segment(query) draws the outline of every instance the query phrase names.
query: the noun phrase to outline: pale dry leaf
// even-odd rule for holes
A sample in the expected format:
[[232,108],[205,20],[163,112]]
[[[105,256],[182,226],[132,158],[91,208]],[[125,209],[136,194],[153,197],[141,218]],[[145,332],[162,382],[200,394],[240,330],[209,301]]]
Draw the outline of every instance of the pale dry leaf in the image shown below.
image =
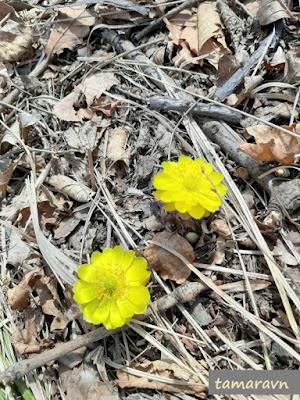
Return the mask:
[[[88,35],[89,31],[89,27],[95,25],[95,18],[91,15],[90,11],[86,10],[86,5],[81,6],[60,8],[59,11],[56,22],[55,30],[51,33],[48,41],[45,47],[45,52],[48,58],[55,54],[60,55],[65,49],[74,50],[75,46],[82,43],[84,37]],[[62,22],[58,21],[62,20]]]
[[298,48],[295,52],[295,50],[288,51],[286,54],[286,60],[284,72],[284,78],[285,82],[287,82],[291,84],[295,83],[299,83],[300,77],[300,52]]
[[22,311],[27,307],[28,303],[28,297],[31,292],[34,288],[37,282],[43,275],[42,270],[35,270],[26,274],[21,281],[17,286],[13,288],[8,290],[7,294],[8,298],[8,303],[12,310],[17,310]]
[[224,53],[229,51],[226,44],[225,37],[222,24],[219,13],[217,12],[216,3],[215,1],[205,1],[199,3],[197,14],[198,19],[197,23],[198,31],[198,55],[202,55],[207,54],[214,51],[214,56],[209,58],[208,60],[217,70],[219,60]]
[[14,267],[17,267],[23,264],[27,259],[34,258],[38,257],[38,254],[34,252],[33,248],[28,244],[26,242],[20,234],[13,230],[9,234],[9,247],[7,257],[7,264]]
[[278,47],[271,61],[270,60],[270,65],[273,66],[277,66],[281,64],[285,64],[286,62],[286,55],[284,51],[281,46],[278,46]]
[[217,233],[223,236],[229,236],[230,234],[230,230],[225,220],[221,218],[217,218],[211,223],[210,228],[212,231]]
[[71,127],[66,131],[64,133],[64,137],[66,141],[70,148],[77,149],[80,153],[85,153],[87,149],[93,151],[97,143],[97,127],[92,121],[88,121],[79,127]]
[[259,10],[258,8],[257,16],[261,25],[267,25],[279,20],[279,19],[286,18],[290,18],[290,16],[288,12],[287,12],[283,2],[276,0],[261,0],[260,3]]
[[4,164],[1,159],[0,161],[0,199],[1,201],[4,196],[9,182],[15,168],[15,164],[9,165],[12,163],[10,162]]
[[123,161],[127,166],[128,167],[129,166],[131,150],[130,149],[126,150],[125,149],[128,138],[128,134],[124,129],[120,128],[114,128],[109,134],[108,144],[107,149],[107,156],[112,162]]
[[16,13],[13,7],[0,1],[0,19],[1,23],[0,30],[0,62],[6,63],[9,62],[18,61],[25,57],[26,53],[30,54],[30,51],[32,51],[32,34],[29,28],[25,25],[23,21]]
[[[145,249],[144,254],[152,268],[159,273],[164,280],[169,279],[176,281],[177,284],[182,284],[191,275],[191,271],[184,263],[171,253],[154,244],[150,243]],[[176,233],[172,233],[167,231],[164,231],[157,234],[153,237],[153,241],[155,241],[168,246],[170,249],[174,249],[187,259],[191,264],[194,260],[194,252],[192,247],[186,239]]]
[[108,90],[113,86],[119,83],[118,79],[110,72],[98,72],[89,76],[76,86],[73,91],[56,104],[53,109],[54,114],[61,120],[68,121],[80,122],[84,119],[90,119],[96,116],[96,110],[90,107],[94,101],[102,96],[103,92]]
[[[229,283],[219,286],[223,291],[230,292],[243,292],[247,291],[247,287],[245,281],[239,281],[235,282]],[[257,279],[258,280],[249,280],[249,283],[252,291],[256,291],[265,289],[272,284],[271,283],[271,282],[266,281]]]
[[280,257],[281,261],[288,265],[294,266],[298,265],[298,262],[294,256],[288,251],[283,243],[280,239],[277,239],[276,246],[274,247],[274,251],[279,253],[281,254]]
[[253,16],[256,16],[259,8],[260,2],[260,0],[246,0],[244,3],[245,6],[250,12]]
[[[297,138],[279,130],[262,124],[259,124],[246,128],[247,133],[255,138],[256,144],[240,142],[236,142],[240,146],[239,150],[243,152],[252,158],[258,161],[271,162],[277,162],[285,165],[289,165],[294,162],[295,155],[300,153],[300,139]],[[300,135],[300,124],[295,124],[289,127],[283,126],[285,128]]]
[[[193,395],[198,395],[206,391],[205,385],[201,385],[200,379],[197,375],[193,375],[182,369],[181,367],[174,363],[170,363],[159,360],[156,360],[152,362],[146,361],[141,364],[134,367],[135,370],[153,375],[153,379],[149,379],[146,377],[141,377],[130,374],[124,371],[118,370],[116,383],[122,388],[133,388],[148,389],[171,392],[172,393],[183,393]],[[156,375],[159,380],[154,380]],[[163,382],[164,378],[166,382]]]
[[84,185],[80,184],[76,181],[66,176],[62,175],[53,175],[48,179],[48,183],[61,193],[72,198],[73,199],[79,202],[85,203],[91,200],[91,196],[95,194],[91,189]]
[[117,388],[113,384],[112,382],[102,382],[90,372],[87,370],[82,370],[74,369],[61,374],[62,386],[67,393],[66,400],[80,400],[84,399],[93,400],[118,400],[120,399]]

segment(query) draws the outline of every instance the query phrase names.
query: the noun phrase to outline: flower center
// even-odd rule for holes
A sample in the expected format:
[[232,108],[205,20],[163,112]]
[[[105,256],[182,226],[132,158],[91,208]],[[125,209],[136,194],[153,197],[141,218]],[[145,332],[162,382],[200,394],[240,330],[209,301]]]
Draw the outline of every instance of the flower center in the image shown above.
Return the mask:
[[121,300],[125,298],[127,293],[127,285],[123,268],[121,265],[102,265],[101,269],[99,269],[98,274],[99,282],[97,285],[97,296],[100,301],[105,300],[111,299],[115,300]]

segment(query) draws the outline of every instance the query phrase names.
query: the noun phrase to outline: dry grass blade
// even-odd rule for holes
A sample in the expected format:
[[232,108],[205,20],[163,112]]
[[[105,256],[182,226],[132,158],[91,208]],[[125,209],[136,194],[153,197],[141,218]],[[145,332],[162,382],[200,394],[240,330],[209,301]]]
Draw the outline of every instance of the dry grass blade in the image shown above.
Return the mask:
[[30,181],[29,177],[26,183],[27,189],[31,212],[32,220],[37,242],[40,250],[45,260],[53,272],[63,288],[64,286],[62,280],[68,284],[72,285],[78,280],[72,273],[77,270],[77,266],[75,262],[64,254],[59,250],[45,237],[40,228],[39,223],[37,208],[37,202],[33,176],[32,176]]
[[215,285],[213,281],[201,273],[180,254],[174,250],[173,250],[162,244],[157,242],[151,241],[153,243],[163,248],[179,258],[181,260],[197,275],[200,280],[204,283],[218,295],[233,309],[241,314],[241,316],[247,319],[255,326],[264,333],[271,338],[287,351],[289,354],[297,360],[300,361],[300,355],[269,329],[264,325],[264,321],[258,318],[252,314],[243,307],[226,293],[222,291],[219,287]]

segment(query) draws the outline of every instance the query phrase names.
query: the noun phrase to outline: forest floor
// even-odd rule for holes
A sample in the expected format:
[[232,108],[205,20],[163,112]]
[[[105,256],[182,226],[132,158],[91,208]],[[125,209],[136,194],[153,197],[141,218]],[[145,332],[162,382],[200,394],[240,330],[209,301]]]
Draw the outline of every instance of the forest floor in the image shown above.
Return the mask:
[[[300,228],[300,130],[299,115],[300,49],[299,4],[272,0],[184,1],[83,0],[76,3],[53,0],[0,2],[0,218],[1,239],[0,324],[0,399],[69,399],[184,400],[226,397],[208,394],[209,370],[298,370],[300,361],[299,296]],[[151,297],[147,311],[119,329],[109,330],[86,322],[73,298],[72,287],[77,280],[77,266],[88,262],[92,253],[117,246],[134,250],[137,256],[146,258],[151,276],[147,286]],[[218,211],[202,219],[182,219],[176,211],[167,212],[154,194],[153,180],[165,161],[177,161],[181,155],[195,159],[201,158],[224,176],[223,183],[228,190]],[[270,399],[272,395],[230,395],[232,399]],[[299,395],[276,395],[277,400],[299,399]]]

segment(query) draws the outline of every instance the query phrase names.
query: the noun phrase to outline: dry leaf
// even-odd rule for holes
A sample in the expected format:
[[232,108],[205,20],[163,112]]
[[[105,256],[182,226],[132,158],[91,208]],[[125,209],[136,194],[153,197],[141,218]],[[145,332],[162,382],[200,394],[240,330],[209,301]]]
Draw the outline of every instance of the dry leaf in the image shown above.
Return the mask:
[[82,370],[74,369],[60,374],[61,379],[63,388],[67,393],[66,400],[80,400],[84,399],[93,400],[119,400],[118,390],[111,381],[106,383],[102,382],[90,372],[87,370]]
[[126,145],[128,137],[128,133],[124,130],[120,128],[116,128],[110,132],[109,137],[107,151],[107,157],[114,162],[121,161],[123,161],[127,166],[128,167],[129,166],[130,158],[130,153],[131,153],[130,149],[126,151],[125,150]]
[[[275,128],[272,128],[266,125],[260,124],[246,128],[246,132],[255,138],[256,144],[237,142],[240,147],[239,150],[243,152],[252,158],[258,161],[271,162],[277,162],[285,165],[289,165],[294,162],[295,155],[300,153],[300,139],[290,135]],[[300,135],[300,124],[295,124],[289,127],[284,126],[282,127]]]
[[[236,281],[238,282],[234,282],[225,284],[219,286],[220,289],[227,292],[243,292],[247,291],[247,287],[246,286],[245,281]],[[252,291],[256,291],[265,289],[272,284],[270,282],[263,280],[257,279],[255,280],[249,280],[250,286]]]
[[229,236],[230,234],[230,230],[225,220],[220,218],[217,218],[211,223],[210,228],[212,231],[217,233],[220,235],[225,236]]
[[286,54],[286,60],[284,72],[284,78],[285,82],[287,82],[291,84],[295,83],[299,83],[300,77],[300,52],[298,48],[295,52],[295,50],[288,51]]
[[8,62],[19,61],[27,53],[29,54],[32,49],[32,35],[30,29],[26,26],[22,20],[16,13],[13,7],[0,1],[0,22],[1,20],[0,29],[0,62],[6,63]]
[[70,147],[79,151],[79,152],[84,153],[88,150],[93,151],[97,143],[97,128],[96,124],[91,121],[89,121],[78,127],[71,127],[66,131],[64,133],[64,137],[66,142]]
[[260,3],[259,9],[257,13],[257,16],[261,25],[267,25],[272,23],[280,19],[285,18],[290,18],[290,14],[287,12],[283,2],[276,0],[261,0]]
[[91,196],[95,194],[91,189],[84,185],[79,183],[76,181],[66,176],[62,175],[53,175],[48,179],[48,183],[54,187],[57,190],[65,195],[70,197],[75,200],[79,202],[85,203],[91,200]]
[[8,159],[4,159],[0,160],[0,202],[4,196],[6,192],[7,187],[14,170],[16,165],[16,163],[12,164],[10,159],[6,158]]
[[[144,363],[134,367],[138,371],[145,372],[154,376],[152,381],[145,377],[139,377],[120,370],[117,371],[117,378],[116,383],[122,388],[131,388],[148,389],[178,393],[183,393],[193,395],[199,395],[207,390],[206,386],[203,384],[197,374],[193,375],[174,363],[170,363],[158,360],[151,362],[146,360]],[[162,382],[158,380],[155,380],[155,376],[159,378],[164,378],[177,381],[176,384]],[[180,381],[182,381],[182,385],[180,385]]]
[[206,57],[209,62],[217,69],[219,60],[224,53],[229,51],[227,48],[221,20],[216,8],[216,1],[205,1],[199,3],[197,14],[198,20],[197,24],[198,28],[198,47],[199,45],[198,56],[202,55],[207,54],[214,52],[210,57]]
[[[81,6],[60,8],[57,18],[55,30],[51,33],[48,41],[45,47],[45,52],[48,58],[55,54],[61,54],[65,49],[74,50],[75,46],[82,43],[84,37],[88,35],[89,31],[89,27],[95,24],[95,18],[91,15],[90,11],[87,11],[85,5]],[[66,21],[58,22],[61,20],[65,20]]]
[[[188,278],[192,271],[187,267],[185,263],[178,259],[178,257],[158,246],[150,243],[145,250],[144,254],[152,268],[161,274],[159,275],[164,279],[170,279],[176,281],[177,284],[182,284]],[[191,264],[194,260],[194,252],[192,247],[186,239],[176,233],[171,233],[166,230],[155,235],[152,240],[163,244],[176,251],[186,258]]]
[[[84,119],[90,119],[97,115],[92,106],[94,100],[101,97],[104,91],[108,90],[113,86],[119,83],[118,79],[110,72],[99,72],[92,75],[90,75],[74,88],[74,90],[55,105],[53,111],[58,118],[65,121],[81,121]],[[85,105],[85,104],[87,104],[87,109]]]
[[31,292],[34,288],[36,283],[42,276],[42,271],[38,270],[34,270],[26,274],[18,285],[12,289],[9,289],[7,293],[8,299],[8,303],[12,310],[17,310],[22,311],[27,307],[28,303],[28,297]]

